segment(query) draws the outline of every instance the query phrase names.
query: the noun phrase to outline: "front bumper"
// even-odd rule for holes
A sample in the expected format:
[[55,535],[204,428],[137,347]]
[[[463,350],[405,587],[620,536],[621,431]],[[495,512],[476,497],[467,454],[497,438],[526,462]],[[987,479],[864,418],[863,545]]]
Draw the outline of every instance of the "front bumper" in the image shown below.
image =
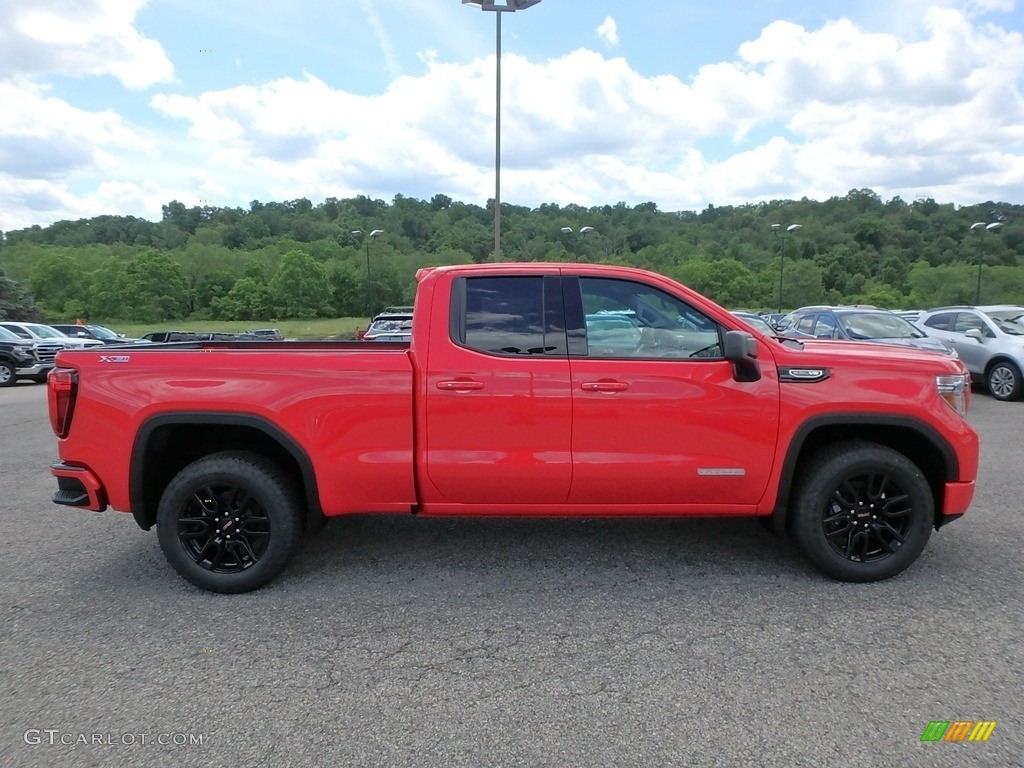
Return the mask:
[[37,363],[34,365],[23,367],[16,368],[16,375],[19,377],[33,377],[46,375],[55,367],[53,363]]
[[82,508],[92,511],[104,511],[107,507],[106,495],[99,479],[87,468],[68,465],[63,462],[56,462],[50,465],[50,472],[57,478],[58,489],[52,496],[52,501],[57,504]]
[[958,518],[964,514],[972,501],[975,490],[975,481],[966,481],[964,482],[949,482],[945,484],[944,501],[940,516],[936,522],[936,528],[940,527]]

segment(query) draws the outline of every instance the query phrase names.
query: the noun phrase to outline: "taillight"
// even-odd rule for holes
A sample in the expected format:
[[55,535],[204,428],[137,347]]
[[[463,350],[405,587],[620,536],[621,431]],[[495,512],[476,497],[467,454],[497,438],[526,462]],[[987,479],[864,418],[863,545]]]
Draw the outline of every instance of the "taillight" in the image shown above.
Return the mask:
[[48,400],[50,421],[53,432],[60,438],[66,437],[70,428],[78,386],[78,373],[75,369],[54,368],[47,377],[48,389]]

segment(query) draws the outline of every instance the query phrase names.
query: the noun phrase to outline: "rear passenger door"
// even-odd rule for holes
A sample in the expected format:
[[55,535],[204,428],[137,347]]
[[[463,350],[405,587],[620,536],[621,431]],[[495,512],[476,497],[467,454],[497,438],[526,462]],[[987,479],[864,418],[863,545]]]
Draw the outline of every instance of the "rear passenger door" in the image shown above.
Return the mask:
[[456,277],[452,284],[448,328],[449,343],[431,343],[425,375],[426,431],[424,438],[428,486],[423,490],[425,502],[476,505],[539,505],[564,503],[568,495],[572,469],[570,443],[572,420],[564,317],[559,276],[554,269],[548,274]]

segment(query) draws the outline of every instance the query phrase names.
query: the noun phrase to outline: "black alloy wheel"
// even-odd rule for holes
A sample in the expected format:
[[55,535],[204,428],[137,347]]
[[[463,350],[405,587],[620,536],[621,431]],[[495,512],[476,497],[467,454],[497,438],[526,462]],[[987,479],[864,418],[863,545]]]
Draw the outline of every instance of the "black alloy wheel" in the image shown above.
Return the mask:
[[934,520],[934,502],[929,484],[915,464],[902,454],[885,446],[862,442],[847,442],[828,447],[809,463],[796,496],[792,522],[792,533],[806,555],[826,574],[845,581],[875,581],[891,577],[907,568],[925,548]]
[[259,455],[245,452],[211,454],[188,465],[175,476],[164,491],[157,511],[157,530],[161,547],[170,564],[187,580],[209,591],[235,593],[250,591],[264,585],[284,569],[301,541],[303,521],[296,491],[279,467]]

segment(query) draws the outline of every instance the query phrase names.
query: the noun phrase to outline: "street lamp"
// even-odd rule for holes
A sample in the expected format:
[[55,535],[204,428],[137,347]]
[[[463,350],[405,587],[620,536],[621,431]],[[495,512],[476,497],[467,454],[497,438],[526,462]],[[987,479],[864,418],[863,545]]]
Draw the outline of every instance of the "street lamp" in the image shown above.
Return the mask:
[[[780,267],[778,305],[778,312],[782,314],[783,298],[784,251],[785,250],[777,247],[780,257]],[[791,224],[786,229],[786,233],[794,233],[803,227],[799,224]],[[781,228],[781,224],[771,224],[771,230],[776,239]]]
[[[975,305],[980,305],[980,300],[982,276],[982,266],[983,262],[984,244],[978,250],[978,262],[976,290]],[[996,222],[988,224],[984,222],[978,222],[971,225],[970,230],[981,232],[982,230],[991,231],[995,233],[1003,226],[1003,222]]]
[[[579,236],[583,238],[590,233],[597,230],[591,226],[584,226],[579,229]],[[565,227],[560,228],[561,234],[570,235],[575,231],[570,227]],[[573,248],[574,262],[578,262],[578,250]]]
[[[369,233],[370,239],[366,240],[367,294],[367,308],[371,322],[374,316],[373,305],[373,295],[371,277],[370,248],[370,241],[375,239],[385,232],[380,229],[375,229]],[[353,230],[349,233],[354,239],[359,240],[364,236],[362,230]]]
[[496,99],[495,144],[494,253],[494,262],[500,261],[501,211],[500,184],[501,126],[501,23],[502,13],[524,10],[540,2],[542,0],[505,0],[504,4],[499,4],[494,0],[462,0],[462,4],[476,6],[482,10],[495,12],[496,24]]

